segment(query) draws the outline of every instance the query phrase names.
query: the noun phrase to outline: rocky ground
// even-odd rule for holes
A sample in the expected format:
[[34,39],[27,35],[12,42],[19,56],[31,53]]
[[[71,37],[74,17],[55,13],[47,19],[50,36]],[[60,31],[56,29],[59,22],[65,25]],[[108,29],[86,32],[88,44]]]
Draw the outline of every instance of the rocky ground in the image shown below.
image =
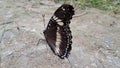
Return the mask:
[[[92,8],[85,11],[87,13],[83,15],[78,17],[74,17],[72,20],[71,27],[73,38],[73,42],[72,49],[71,53],[69,57],[70,63],[67,59],[63,60],[60,59],[52,53],[47,44],[42,33],[44,29],[45,29],[42,15],[46,14],[45,15],[45,24],[46,26],[50,18],[53,15],[54,11],[62,4],[54,4],[56,3],[50,1],[28,0],[0,0],[0,58],[1,68],[68,68],[72,67],[73,68],[120,68],[120,20],[109,15],[100,10]],[[76,15],[82,13],[83,11],[81,10],[76,10]],[[38,44],[37,45],[39,39],[40,43]]]

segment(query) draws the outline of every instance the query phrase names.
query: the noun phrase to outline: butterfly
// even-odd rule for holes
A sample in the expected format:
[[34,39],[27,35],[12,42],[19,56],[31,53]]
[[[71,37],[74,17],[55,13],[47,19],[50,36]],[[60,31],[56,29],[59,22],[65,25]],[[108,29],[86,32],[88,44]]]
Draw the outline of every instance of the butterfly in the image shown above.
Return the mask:
[[70,57],[69,56],[70,52],[72,48],[72,36],[70,28],[70,26],[69,26],[71,22],[69,21],[72,19],[72,15],[73,16],[75,11],[74,10],[73,6],[68,4],[64,4],[60,6],[54,13],[52,17],[51,17],[49,22],[46,28],[43,32],[46,40],[49,46],[55,55],[56,55],[60,58],[62,59]]

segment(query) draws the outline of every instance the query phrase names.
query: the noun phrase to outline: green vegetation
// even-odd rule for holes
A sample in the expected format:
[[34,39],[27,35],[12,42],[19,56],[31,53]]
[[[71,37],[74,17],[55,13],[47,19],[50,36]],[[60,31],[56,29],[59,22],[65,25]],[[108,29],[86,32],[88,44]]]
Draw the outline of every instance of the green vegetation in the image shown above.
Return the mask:
[[84,6],[88,7],[92,7],[101,9],[106,10],[110,10],[116,8],[118,8],[120,5],[118,5],[120,2],[120,0],[79,0],[80,2],[80,4],[83,8]]
[[62,2],[67,3],[78,4],[80,8],[80,9],[84,9],[88,7],[91,8],[96,8],[104,10],[116,11],[120,11],[120,0],[55,0],[53,1],[57,3]]

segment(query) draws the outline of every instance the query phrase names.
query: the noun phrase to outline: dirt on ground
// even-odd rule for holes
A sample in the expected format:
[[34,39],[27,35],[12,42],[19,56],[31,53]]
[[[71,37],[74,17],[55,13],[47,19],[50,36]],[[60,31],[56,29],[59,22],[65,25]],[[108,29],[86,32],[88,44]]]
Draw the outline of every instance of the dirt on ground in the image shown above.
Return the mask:
[[[0,62],[1,66],[0,68],[72,68],[120,68],[120,20],[117,18],[111,16],[105,12],[102,11],[94,8],[91,8],[84,10],[77,9],[75,15],[78,15],[84,13],[82,12],[87,12],[84,14],[73,18],[70,25],[73,37],[73,41],[71,53],[69,57],[69,61],[66,59],[61,59],[53,54],[46,42],[43,34],[43,30],[46,28],[47,22],[48,24],[50,17],[53,15],[54,11],[62,4],[56,4],[53,2],[46,0],[0,0],[0,59],[1,57]],[[45,13],[45,25],[43,21],[43,16]],[[40,41],[39,43],[37,42]]]

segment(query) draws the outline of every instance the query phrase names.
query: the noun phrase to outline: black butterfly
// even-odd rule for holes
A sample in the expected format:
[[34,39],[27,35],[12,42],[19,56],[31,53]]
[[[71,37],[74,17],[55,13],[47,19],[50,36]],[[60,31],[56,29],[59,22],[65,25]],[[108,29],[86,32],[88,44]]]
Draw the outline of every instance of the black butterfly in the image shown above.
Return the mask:
[[70,27],[69,28],[70,20],[71,20],[73,15],[74,15],[74,9],[72,5],[66,4],[64,4],[58,8],[55,12],[53,16],[51,18],[47,26],[46,30],[43,31],[45,32],[43,32],[47,42],[49,46],[55,55],[59,56],[62,60],[63,59],[66,57],[67,59],[69,55],[72,48],[71,46],[72,42],[72,37]]

